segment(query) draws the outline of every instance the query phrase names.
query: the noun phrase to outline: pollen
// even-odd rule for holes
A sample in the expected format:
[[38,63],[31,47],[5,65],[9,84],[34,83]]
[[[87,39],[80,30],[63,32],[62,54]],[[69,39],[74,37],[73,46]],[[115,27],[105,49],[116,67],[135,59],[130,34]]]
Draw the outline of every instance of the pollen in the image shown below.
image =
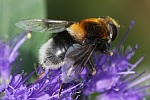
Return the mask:
[[28,34],[27,32],[27,38],[30,39],[32,35],[31,35],[30,31]]

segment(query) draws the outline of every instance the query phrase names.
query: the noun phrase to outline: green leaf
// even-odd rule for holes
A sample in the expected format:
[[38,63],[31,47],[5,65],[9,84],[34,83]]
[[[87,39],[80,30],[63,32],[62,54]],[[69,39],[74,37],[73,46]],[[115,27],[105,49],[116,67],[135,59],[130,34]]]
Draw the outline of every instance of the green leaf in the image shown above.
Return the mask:
[[[0,8],[1,6],[0,13],[0,39],[5,39],[5,41],[6,41],[18,33],[19,34],[23,32],[25,30],[19,29],[19,28],[15,26],[15,22],[16,23],[21,20],[26,19],[31,19],[36,18],[45,19],[46,13],[45,1],[43,0],[0,0]],[[33,33],[31,39],[27,39],[20,49],[20,55],[19,55],[23,60],[21,66],[24,66],[20,68],[24,69],[26,71],[31,72],[34,68],[34,64],[37,63],[38,53],[38,49],[40,48],[41,44],[45,42],[49,37],[49,34]]]

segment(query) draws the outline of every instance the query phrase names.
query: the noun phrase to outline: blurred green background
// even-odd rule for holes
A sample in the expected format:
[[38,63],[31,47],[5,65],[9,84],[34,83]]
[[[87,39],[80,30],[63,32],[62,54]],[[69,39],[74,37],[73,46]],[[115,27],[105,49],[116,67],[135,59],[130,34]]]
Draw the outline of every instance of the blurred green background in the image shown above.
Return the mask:
[[[144,55],[145,57],[144,61],[139,65],[137,69],[138,71],[145,70],[146,70],[148,74],[150,71],[150,61],[149,63],[150,55],[150,25],[149,21],[150,17],[150,1],[146,0],[112,0],[77,0],[29,0],[0,0],[0,35],[1,39],[3,39],[7,40],[11,37],[18,33],[20,33],[24,31],[20,29],[15,26],[15,23],[19,21],[19,20],[37,18],[46,19],[44,18],[55,19],[69,20],[78,21],[86,18],[93,17],[106,16],[110,16],[117,20],[121,26],[118,38],[112,44],[112,48],[114,48],[121,39],[124,34],[126,31],[132,19],[135,21],[135,25],[128,36],[125,42],[124,43],[125,48],[129,45],[133,47],[138,43],[139,47],[131,61],[133,63],[139,59],[140,57]],[[32,66],[37,66],[38,58],[38,50],[43,43],[50,37],[50,34],[46,34],[37,33],[33,34],[31,39],[27,40],[22,46],[20,50],[20,57],[23,58],[22,65],[23,65],[23,69],[28,72],[30,72],[35,68]]]

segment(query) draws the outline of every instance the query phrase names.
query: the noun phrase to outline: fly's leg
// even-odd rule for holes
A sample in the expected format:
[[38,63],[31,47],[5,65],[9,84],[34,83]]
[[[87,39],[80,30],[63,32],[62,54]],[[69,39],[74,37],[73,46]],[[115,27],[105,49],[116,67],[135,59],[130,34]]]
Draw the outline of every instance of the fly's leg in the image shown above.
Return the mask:
[[103,50],[102,52],[108,55],[112,56],[113,54],[113,52],[109,51],[106,49],[107,50]]
[[58,94],[58,98],[60,98],[61,92],[63,88],[65,83],[63,82],[60,87]]
[[72,65],[69,69],[67,75],[69,77],[73,69],[74,65]]
[[[60,87],[58,94],[58,98],[60,98],[61,92],[65,84],[64,82],[63,82]],[[67,75],[69,77],[73,69],[74,65],[72,65],[69,69]]]
[[88,69],[89,72],[91,76],[92,74],[92,76],[96,74],[96,70],[94,65],[93,67],[92,61],[89,59],[87,63],[88,67],[87,65]]

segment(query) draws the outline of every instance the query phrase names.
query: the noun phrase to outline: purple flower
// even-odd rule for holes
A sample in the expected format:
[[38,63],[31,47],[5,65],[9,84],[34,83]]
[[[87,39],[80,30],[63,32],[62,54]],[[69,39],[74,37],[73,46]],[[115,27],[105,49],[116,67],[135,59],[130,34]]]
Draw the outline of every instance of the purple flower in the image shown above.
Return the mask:
[[17,35],[11,39],[11,40],[6,43],[2,43],[4,42],[0,41],[0,93],[6,86],[6,85],[9,81],[10,76],[12,67],[12,64],[16,59],[18,55],[18,50],[19,48],[26,39],[26,36],[27,32],[25,32],[19,35]]
[[[10,84],[9,84],[7,89],[5,89],[5,93],[6,92],[3,98],[3,99],[14,100],[47,100],[73,100],[72,97],[72,96],[76,91],[80,87],[84,84],[80,83],[74,84],[67,84],[61,93],[61,97],[59,99],[58,97],[58,93],[61,82],[61,81],[57,79],[59,79],[61,74],[59,73],[61,72],[60,69],[53,71],[45,71],[45,72],[42,77],[35,81],[36,82],[30,83],[25,83],[27,79],[31,77],[35,72],[36,70],[29,75],[25,77],[23,77],[23,72],[22,74],[18,74],[12,77],[11,78]],[[40,68],[39,70],[41,70]]]
[[85,97],[87,97],[96,92],[101,94],[97,96],[96,100],[137,100],[141,100],[149,93],[146,93],[146,88],[150,87],[148,86],[150,85],[140,87],[139,84],[146,80],[150,78],[150,74],[142,78],[138,78],[143,74],[140,74],[135,77],[136,73],[136,72],[132,70],[145,58],[143,57],[141,57],[135,64],[131,64],[129,61],[134,54],[135,50],[139,47],[138,46],[137,44],[134,49],[131,49],[131,47],[128,47],[124,55],[123,50],[120,50],[120,52],[118,52],[118,49],[114,49],[114,55],[112,56],[108,56],[103,54],[99,55],[94,54],[94,64],[96,67],[97,72],[95,76],[89,77],[84,78],[84,79],[86,82],[82,92]]
[[[77,79],[65,84],[62,90],[60,98],[58,98],[58,94],[62,83],[63,74],[60,68],[56,70],[44,70],[40,67],[36,68],[33,72],[28,75],[26,75],[22,70],[22,74],[18,74],[18,69],[21,65],[20,62],[14,73],[9,79],[11,69],[11,67],[7,67],[9,68],[9,74],[7,78],[2,80],[5,80],[3,81],[10,80],[9,84],[1,84],[1,88],[4,90],[4,94],[2,97],[3,100],[76,100],[80,98],[80,94],[83,98],[89,99],[90,95],[95,93],[99,94],[94,98],[97,100],[141,100],[147,96],[149,94],[145,91],[149,86],[150,85],[140,86],[142,82],[150,78],[150,74],[149,74],[141,78],[141,76],[143,76],[144,72],[140,74],[137,74],[134,70],[137,66],[144,58],[145,57],[141,57],[135,64],[130,63],[130,60],[138,46],[137,44],[132,50],[131,47],[128,47],[125,52],[120,48],[122,44],[133,25],[133,21],[127,32],[122,40],[114,50],[113,52],[113,56],[109,56],[104,54],[96,54],[95,52],[93,59],[93,63],[96,68],[97,73],[93,76],[89,76],[86,69],[83,70]],[[3,64],[7,69],[6,65],[12,66],[11,65],[15,60],[18,54],[17,50],[26,38],[26,33],[22,33],[24,34],[19,36],[21,37],[16,39],[18,40],[11,46],[7,44],[11,49],[7,51],[6,47],[4,45],[3,49],[0,48],[0,50],[3,50],[3,51],[2,55],[6,55],[9,57],[4,60],[0,60],[0,64],[3,63]],[[38,75],[38,78],[34,80],[36,81],[31,82],[27,82],[28,79],[32,77],[32,76],[36,71]],[[71,66],[69,66],[65,67],[65,64],[63,67],[67,68]]]
[[[137,75],[136,72],[132,70],[145,58],[143,57],[142,57],[134,64],[129,63],[129,60],[134,53],[134,50],[129,51],[129,49],[127,49],[128,52],[124,55],[118,52],[114,52],[114,56],[100,55],[99,56],[95,55],[94,59],[95,63],[94,63],[97,67],[97,71],[96,75],[89,79],[89,77],[86,79],[85,79],[87,82],[82,91],[84,96],[90,96],[90,94],[97,92],[101,94],[95,99],[98,100],[126,100],[124,99],[131,100],[141,100],[147,95],[146,91],[146,87],[150,87],[148,86],[144,86],[142,87],[138,86],[140,83],[150,78],[150,74],[142,78],[138,78],[143,74]],[[137,49],[137,45],[136,48],[134,49]]]
[[[124,80],[125,81],[121,81],[123,82],[119,84],[114,88],[108,91],[106,91],[97,97],[96,100],[111,100],[109,99],[114,100],[126,100],[124,99],[129,100],[143,100],[148,93],[146,93],[146,89],[147,87],[148,89],[149,85],[141,87],[135,85],[139,85],[139,83],[143,82],[143,81],[148,79],[149,77],[150,79],[150,74],[140,79],[137,79],[137,78],[140,78],[138,77],[142,75],[137,75],[139,76],[132,79],[128,78],[126,79],[129,79],[128,82]],[[136,79],[138,80],[134,82],[132,82]]]
[[[0,57],[1,55],[0,66],[1,71],[0,76],[2,80],[1,82],[0,91],[1,93],[5,92],[2,98],[4,100],[27,100],[32,99],[30,100],[36,99],[41,100],[39,99],[45,100],[50,99],[55,100],[59,99],[60,100],[70,100],[72,99],[72,95],[76,92],[77,89],[83,85],[82,83],[73,83],[67,84],[63,87],[66,87],[62,90],[60,99],[59,97],[58,99],[58,93],[60,86],[62,83],[62,81],[57,79],[60,79],[61,75],[61,73],[60,69],[52,71],[45,70],[44,72],[42,69],[42,67],[38,68],[30,74],[27,76],[26,77],[23,71],[21,74],[17,74],[18,72],[19,67],[22,65],[20,65],[21,61],[18,65],[13,75],[10,75],[12,67],[12,64],[16,59],[18,55],[18,50],[19,48],[26,39],[27,35],[27,32],[25,32],[21,34],[16,36],[9,41],[10,42],[3,44],[5,43],[0,42],[0,48],[1,52]],[[31,82],[27,83],[27,81],[37,70],[38,72],[39,77],[35,82]],[[43,73],[42,77],[39,76]],[[7,83],[5,82],[8,81]]]

